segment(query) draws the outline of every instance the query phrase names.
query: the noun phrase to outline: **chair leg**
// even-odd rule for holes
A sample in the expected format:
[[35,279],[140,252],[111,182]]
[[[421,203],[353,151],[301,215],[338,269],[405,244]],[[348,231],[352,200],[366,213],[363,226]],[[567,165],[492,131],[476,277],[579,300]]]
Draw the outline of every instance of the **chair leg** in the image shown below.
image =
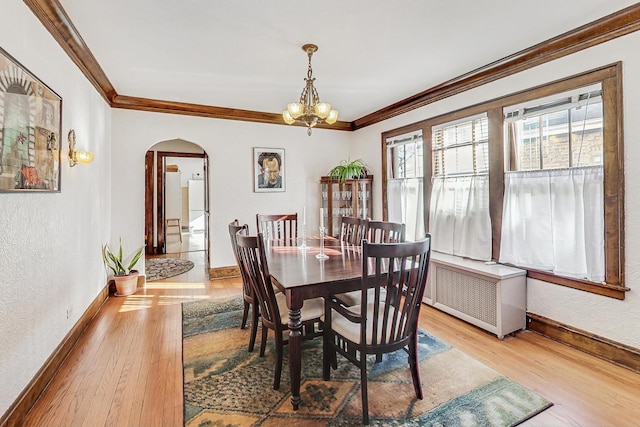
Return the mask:
[[363,424],[367,425],[369,424],[368,403],[367,373],[366,359],[366,355],[361,354],[360,358],[361,384],[362,410],[363,420]]
[[327,329],[325,329],[323,335],[323,380],[327,381],[330,380],[330,366],[332,362],[335,351],[330,343],[331,335]]
[[253,353],[256,338],[257,334],[258,320],[258,308],[255,303],[251,305],[252,313],[251,328],[251,332],[249,346],[248,351]]
[[282,333],[276,330],[275,344],[276,350],[276,363],[274,377],[274,382],[273,389],[275,390],[279,389],[282,369],[283,359],[283,350],[284,344],[282,336]]
[[250,305],[247,301],[244,301],[243,316],[241,324],[241,329],[245,329],[246,327],[246,322],[247,322]]
[[264,357],[265,353],[267,338],[268,329],[263,323],[262,328],[261,340],[260,353],[260,357]]
[[337,363],[337,352],[334,348],[331,354],[332,356],[332,367],[335,371],[338,368]]
[[409,362],[415,393],[417,398],[421,400],[423,399],[423,391],[422,391],[420,374],[418,360],[418,350],[417,341],[418,343],[417,333],[415,333],[409,343]]

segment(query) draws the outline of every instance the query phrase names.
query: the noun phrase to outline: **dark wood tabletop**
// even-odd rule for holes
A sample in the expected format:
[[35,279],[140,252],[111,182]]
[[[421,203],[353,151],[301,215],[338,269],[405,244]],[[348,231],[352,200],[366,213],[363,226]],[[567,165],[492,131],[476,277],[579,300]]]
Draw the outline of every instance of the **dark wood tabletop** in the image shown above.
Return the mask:
[[[320,261],[316,256],[320,251],[319,238],[312,237],[307,239],[308,249],[302,250],[297,246],[289,246],[273,242],[269,247],[268,256],[269,270],[275,285],[283,291],[295,288],[314,288],[305,290],[301,289],[296,289],[296,292],[304,292],[305,299],[320,296],[324,296],[342,292],[359,287],[359,281],[361,274],[362,251],[360,246],[345,244],[334,238],[326,238],[324,252],[329,258]],[[324,289],[316,289],[321,285]]]

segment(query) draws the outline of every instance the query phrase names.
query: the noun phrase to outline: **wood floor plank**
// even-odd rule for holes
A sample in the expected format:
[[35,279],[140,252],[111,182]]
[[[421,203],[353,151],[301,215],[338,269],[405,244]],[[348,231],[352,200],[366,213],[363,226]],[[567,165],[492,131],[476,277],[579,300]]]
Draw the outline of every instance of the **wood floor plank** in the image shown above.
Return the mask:
[[[181,426],[183,422],[182,405],[182,351],[181,302],[202,299],[225,299],[242,294],[240,278],[209,280],[203,253],[194,252],[180,255],[193,260],[196,267],[183,275],[148,283],[146,288],[126,298],[110,297],[87,329],[70,355],[25,420],[24,427],[57,426]],[[480,329],[428,306],[423,306],[419,324],[429,332],[509,378],[538,393],[553,402],[554,406],[524,423],[525,427],[571,426],[620,427],[640,426],[640,374],[607,362],[529,331],[521,331],[502,340]],[[423,377],[425,389],[429,386],[428,378]]]

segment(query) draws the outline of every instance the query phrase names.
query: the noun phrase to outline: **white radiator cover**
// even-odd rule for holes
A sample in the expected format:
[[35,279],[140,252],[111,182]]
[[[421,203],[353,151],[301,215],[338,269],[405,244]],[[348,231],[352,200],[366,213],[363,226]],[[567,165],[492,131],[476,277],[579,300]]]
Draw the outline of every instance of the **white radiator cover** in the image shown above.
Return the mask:
[[457,317],[497,335],[501,339],[507,334],[526,328],[526,270],[495,264],[487,264],[482,262],[444,254],[432,251],[428,284],[425,291],[424,302]]

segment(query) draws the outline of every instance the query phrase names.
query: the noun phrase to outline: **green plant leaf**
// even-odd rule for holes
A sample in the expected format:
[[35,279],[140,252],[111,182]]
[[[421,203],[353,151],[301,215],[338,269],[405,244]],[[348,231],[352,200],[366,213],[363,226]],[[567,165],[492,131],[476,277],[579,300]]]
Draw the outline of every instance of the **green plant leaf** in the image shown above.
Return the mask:
[[140,248],[139,248],[135,254],[134,255],[127,268],[128,271],[127,274],[130,272],[137,263],[141,257],[143,253],[144,246]]
[[131,258],[128,262],[124,259],[124,253],[121,238],[117,253],[114,253],[108,244],[105,244],[102,249],[102,255],[105,266],[111,270],[115,276],[121,276],[128,275],[138,262],[143,255],[144,245],[136,250]]
[[357,179],[366,177],[367,173],[368,173],[367,166],[361,159],[357,159],[353,161],[346,160],[342,160],[339,165],[335,166],[328,174],[329,178],[335,179],[340,181],[344,181],[350,179]]

